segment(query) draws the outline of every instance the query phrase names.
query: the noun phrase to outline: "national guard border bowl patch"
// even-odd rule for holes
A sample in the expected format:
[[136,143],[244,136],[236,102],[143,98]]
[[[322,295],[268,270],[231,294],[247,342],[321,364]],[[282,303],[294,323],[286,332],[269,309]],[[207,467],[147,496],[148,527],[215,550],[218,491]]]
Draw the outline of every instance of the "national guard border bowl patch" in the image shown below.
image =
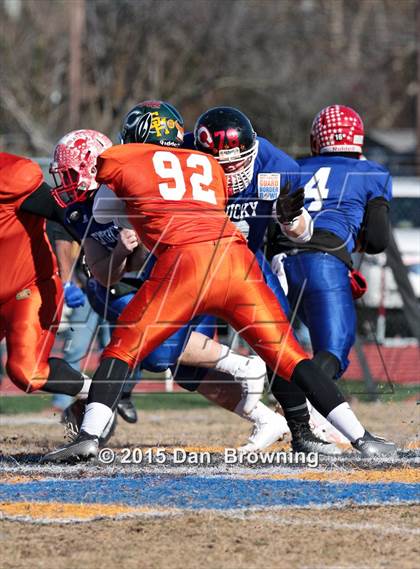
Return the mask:
[[280,181],[281,175],[278,173],[262,173],[258,175],[258,197],[263,200],[272,201],[276,200],[279,196],[280,192]]

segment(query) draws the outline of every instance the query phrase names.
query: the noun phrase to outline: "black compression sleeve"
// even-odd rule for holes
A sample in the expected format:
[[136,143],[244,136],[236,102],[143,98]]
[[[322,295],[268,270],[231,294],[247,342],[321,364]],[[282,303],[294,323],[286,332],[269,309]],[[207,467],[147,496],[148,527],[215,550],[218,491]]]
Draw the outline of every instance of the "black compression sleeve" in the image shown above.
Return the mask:
[[362,250],[369,254],[376,254],[382,252],[388,246],[390,230],[389,215],[389,202],[383,198],[379,197],[369,201],[367,205],[365,215],[359,237],[360,238]]
[[76,232],[72,230],[71,226],[65,222],[66,217],[66,209],[59,206],[54,199],[51,193],[51,188],[48,184],[44,182],[23,201],[19,209],[22,211],[43,217],[51,221],[54,221],[58,223],[66,229],[76,241],[80,242],[80,238]]
[[25,199],[20,206],[20,210],[26,212],[41,216],[53,221],[59,221],[59,218],[64,216],[58,212],[57,208],[59,208],[51,194],[51,188],[47,183],[43,182],[40,186]]

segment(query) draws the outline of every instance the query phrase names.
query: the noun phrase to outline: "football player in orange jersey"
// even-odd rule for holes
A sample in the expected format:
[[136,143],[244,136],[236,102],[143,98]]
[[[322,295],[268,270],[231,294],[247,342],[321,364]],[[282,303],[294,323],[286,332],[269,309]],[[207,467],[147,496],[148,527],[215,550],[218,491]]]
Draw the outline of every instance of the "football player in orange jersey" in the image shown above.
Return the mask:
[[[104,183],[125,201],[129,218],[141,241],[158,258],[150,277],[123,311],[93,379],[88,398],[88,403],[79,435],[73,442],[47,454],[44,459],[48,461],[63,461],[96,457],[99,445],[98,438],[112,415],[130,370],[154,348],[197,315],[208,313],[218,316],[231,324],[266,362],[272,371],[271,388],[275,396],[282,378],[296,382],[317,410],[344,434],[363,455],[395,454],[396,445],[370,435],[357,419],[334,382],[313,363],[294,338],[289,324],[273,293],[266,285],[258,265],[243,236],[226,215],[227,185],[223,170],[213,158],[203,153],[179,148],[183,139],[182,120],[177,110],[169,104],[154,101],[144,103],[132,119],[129,129],[135,134],[132,143],[112,147],[99,156],[91,177],[97,184]],[[80,200],[84,187],[80,187],[77,170],[70,173],[65,168],[59,171],[62,183],[56,190],[57,200],[63,193]]]
[[34,196],[49,193],[51,188],[43,181],[43,175],[39,165],[26,158],[8,153],[0,152],[0,339],[6,339],[8,357],[6,367],[9,377],[21,389],[28,392],[40,389],[52,393],[65,393],[71,395],[87,392],[90,380],[75,370],[62,359],[49,357],[61,316],[63,293],[55,258],[45,232],[45,219],[31,213],[31,206]]
[[[68,211],[60,207],[52,197],[49,185],[43,182],[43,175],[38,165],[26,158],[0,153],[0,222],[5,231],[0,241],[0,254],[2,259],[10,258],[9,264],[0,266],[3,286],[0,291],[0,338],[6,337],[8,352],[7,371],[13,382],[26,391],[39,389],[52,393],[63,393],[82,398],[86,397],[91,380],[77,371],[62,359],[49,357],[59,323],[64,295],[54,256],[45,232],[45,217],[63,224],[77,241],[81,237],[67,220]],[[259,358],[247,358],[224,355],[222,368],[231,371],[233,364],[238,375],[265,368],[258,363]],[[96,131],[90,140],[97,148],[97,153],[111,145],[111,141]],[[287,429],[284,419],[267,408],[265,414],[276,419],[276,431],[280,437]],[[65,410],[64,419],[74,426],[80,418],[73,416],[73,405]],[[112,432],[115,421],[111,420],[101,437],[105,440]],[[85,160],[84,166],[88,172],[95,166],[95,162]],[[218,389],[218,399],[224,398],[223,384]],[[89,224],[82,223],[82,237]],[[76,400],[74,408],[81,409],[80,401]],[[239,414],[242,403],[246,404],[245,398],[238,403]],[[239,392],[235,388],[235,395],[240,398],[241,390],[238,385]],[[79,137],[77,144],[79,148],[84,139]],[[211,355],[206,343],[205,356]],[[238,369],[245,364],[250,364],[246,370]],[[263,381],[264,371],[258,377]],[[232,383],[226,391],[230,392]],[[91,230],[98,229],[97,224]]]

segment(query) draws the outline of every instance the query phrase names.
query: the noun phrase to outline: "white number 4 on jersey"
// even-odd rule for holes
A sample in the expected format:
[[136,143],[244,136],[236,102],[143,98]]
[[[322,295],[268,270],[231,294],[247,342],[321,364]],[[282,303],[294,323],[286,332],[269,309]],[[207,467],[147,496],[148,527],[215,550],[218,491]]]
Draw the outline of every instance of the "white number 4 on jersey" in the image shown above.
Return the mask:
[[327,186],[327,182],[331,171],[331,167],[323,167],[317,170],[317,171],[305,185],[305,199],[311,199],[313,200],[309,206],[307,211],[318,211],[322,208],[323,200],[328,197],[329,189]]

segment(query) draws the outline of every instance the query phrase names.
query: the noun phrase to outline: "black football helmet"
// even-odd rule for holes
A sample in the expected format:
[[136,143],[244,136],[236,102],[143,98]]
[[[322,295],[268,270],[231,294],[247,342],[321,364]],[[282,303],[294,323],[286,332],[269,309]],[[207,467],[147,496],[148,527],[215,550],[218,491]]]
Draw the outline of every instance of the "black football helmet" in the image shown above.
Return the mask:
[[253,174],[255,160],[258,150],[258,143],[255,132],[249,119],[238,109],[230,107],[215,107],[207,111],[198,118],[194,128],[195,147],[199,150],[215,157],[225,172],[228,184],[229,193],[231,194],[243,191],[250,184]]
[[133,143],[148,143],[171,147],[178,147],[182,144],[184,135],[184,122],[182,117],[175,107],[166,102],[150,100],[139,103],[128,112],[124,119],[120,136],[120,140],[122,144]]

